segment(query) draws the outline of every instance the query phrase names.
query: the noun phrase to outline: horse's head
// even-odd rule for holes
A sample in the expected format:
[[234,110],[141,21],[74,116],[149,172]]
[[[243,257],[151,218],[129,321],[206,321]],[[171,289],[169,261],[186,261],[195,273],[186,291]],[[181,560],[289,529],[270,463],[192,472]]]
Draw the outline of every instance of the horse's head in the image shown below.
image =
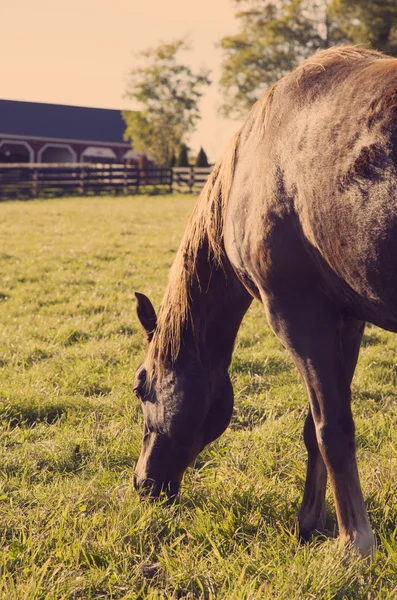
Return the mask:
[[[134,388],[135,393],[141,401],[144,419],[143,441],[140,455],[134,474],[134,485],[142,494],[156,497],[164,490],[171,498],[178,492],[183,473],[195,459],[204,446],[221,435],[229,423],[233,407],[233,390],[227,371],[214,369],[203,360],[199,361],[195,354],[186,349],[174,364],[164,364],[161,369],[151,369],[150,379],[148,374],[147,357],[137,371]],[[143,327],[149,348],[157,326],[156,314],[149,299],[141,294],[136,294],[138,317]]]

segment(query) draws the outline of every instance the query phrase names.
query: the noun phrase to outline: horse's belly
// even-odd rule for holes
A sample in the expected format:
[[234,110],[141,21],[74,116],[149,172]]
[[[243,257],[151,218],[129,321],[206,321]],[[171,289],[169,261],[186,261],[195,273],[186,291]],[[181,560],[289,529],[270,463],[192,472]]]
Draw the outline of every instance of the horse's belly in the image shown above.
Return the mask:
[[315,204],[306,201],[306,206],[302,208],[302,228],[305,236],[313,250],[321,256],[322,264],[326,265],[325,274],[333,273],[342,282],[350,303],[354,299],[353,306],[369,313],[369,320],[375,319],[389,323],[397,320],[397,193],[397,182],[390,176],[377,183],[368,181],[363,192],[363,184],[352,186],[339,196],[331,198],[325,196]]

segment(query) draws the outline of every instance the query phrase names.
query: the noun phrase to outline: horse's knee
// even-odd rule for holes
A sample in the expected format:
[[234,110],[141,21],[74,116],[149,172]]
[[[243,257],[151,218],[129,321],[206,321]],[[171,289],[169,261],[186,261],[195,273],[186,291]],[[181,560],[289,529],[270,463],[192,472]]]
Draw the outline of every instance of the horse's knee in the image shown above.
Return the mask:
[[351,415],[347,415],[334,422],[329,422],[319,425],[316,429],[316,435],[319,447],[326,460],[334,468],[342,467],[350,457],[354,456],[355,448],[355,432],[354,423]]

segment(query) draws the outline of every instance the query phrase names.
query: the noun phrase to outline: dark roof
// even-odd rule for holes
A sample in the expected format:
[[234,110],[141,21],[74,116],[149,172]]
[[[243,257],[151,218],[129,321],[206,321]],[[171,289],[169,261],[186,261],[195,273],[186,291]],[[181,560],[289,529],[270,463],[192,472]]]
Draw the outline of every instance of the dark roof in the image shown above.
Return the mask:
[[126,143],[123,137],[125,126],[120,110],[93,108],[20,101],[0,100],[0,134],[62,139],[114,143]]

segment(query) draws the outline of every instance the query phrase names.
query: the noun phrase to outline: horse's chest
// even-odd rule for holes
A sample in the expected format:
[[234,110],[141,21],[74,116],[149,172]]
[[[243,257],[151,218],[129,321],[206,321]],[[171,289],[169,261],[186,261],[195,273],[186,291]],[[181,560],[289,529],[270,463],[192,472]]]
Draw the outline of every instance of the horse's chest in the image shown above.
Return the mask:
[[300,232],[300,225],[297,215],[286,209],[282,211],[273,210],[269,207],[263,207],[263,210],[250,211],[241,206],[240,210],[230,210],[225,221],[225,247],[228,258],[241,279],[248,289],[258,289],[262,292],[282,293],[286,290],[309,285],[319,276],[317,265],[307,248],[307,243]]

